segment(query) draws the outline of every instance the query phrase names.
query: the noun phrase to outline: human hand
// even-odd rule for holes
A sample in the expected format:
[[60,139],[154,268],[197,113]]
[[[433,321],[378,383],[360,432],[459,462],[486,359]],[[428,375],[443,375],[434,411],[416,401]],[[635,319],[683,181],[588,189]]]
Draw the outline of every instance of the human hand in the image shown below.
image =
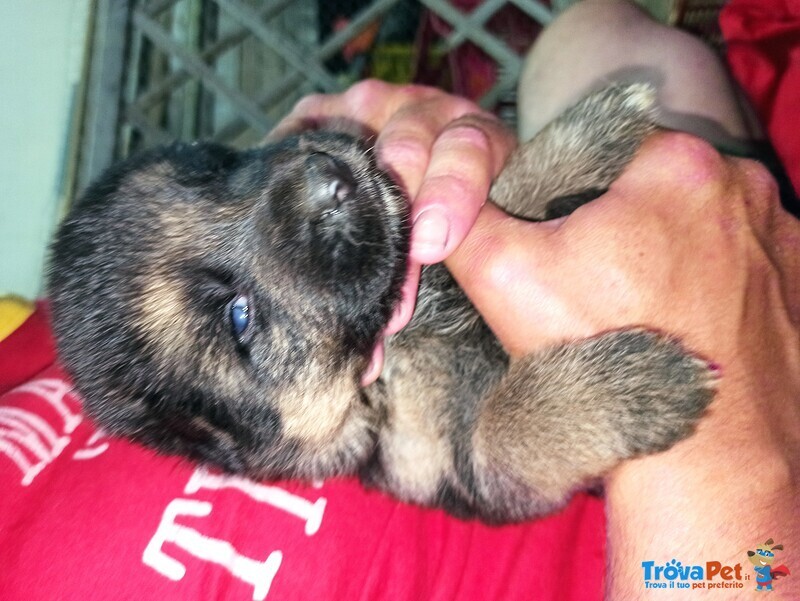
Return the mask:
[[723,364],[733,358],[741,329],[763,326],[763,310],[776,306],[788,326],[800,323],[800,286],[797,282],[800,225],[780,207],[774,182],[765,169],[753,161],[723,158],[706,143],[687,134],[655,134],[607,194],[562,219],[536,224],[509,217],[495,207],[487,206],[465,242],[446,263],[510,353],[520,355],[560,340],[590,336],[601,331],[640,324],[667,331],[684,339],[689,346]]
[[520,356],[552,343],[635,325],[656,329],[680,338],[688,348],[720,366],[721,378],[715,400],[693,435],[668,451],[626,462],[610,474],[606,482],[609,547],[609,598],[641,598],[641,561],[666,556],[716,560],[735,565],[741,547],[774,535],[795,547],[800,543],[800,531],[791,525],[800,508],[800,402],[800,223],[781,208],[774,181],[763,167],[751,161],[723,158],[706,143],[683,134],[665,133],[652,136],[608,193],[563,219],[539,224],[517,221],[487,204],[466,241],[446,263],[510,353]]
[[[757,388],[775,389],[774,379],[800,387],[797,346],[800,325],[800,224],[780,207],[774,181],[765,169],[753,161],[723,158],[704,141],[682,134],[659,134],[646,141],[638,156],[606,194],[562,219],[540,224],[512,219],[493,206],[486,206],[468,238],[446,263],[507,350],[515,355],[527,354],[543,346],[634,325],[657,329],[680,338],[689,348],[722,368],[721,398],[739,397],[745,381]],[[750,428],[761,422],[765,434],[768,426],[755,403],[768,402],[744,396]],[[775,406],[775,415],[787,413]]]
[[[377,134],[375,145],[379,164],[390,171],[411,200],[412,233],[409,271],[401,301],[386,330],[387,335],[397,332],[408,323],[413,312],[421,265],[442,261],[459,245],[474,223],[481,206],[485,203],[491,182],[501,169],[507,156],[516,144],[515,137],[493,116],[469,101],[429,87],[392,85],[376,80],[367,80],[353,86],[342,94],[309,96],[300,101],[289,115],[275,128],[269,138],[278,138],[295,131],[319,127],[330,121],[344,120],[356,122]],[[380,373],[373,364],[373,379]]]

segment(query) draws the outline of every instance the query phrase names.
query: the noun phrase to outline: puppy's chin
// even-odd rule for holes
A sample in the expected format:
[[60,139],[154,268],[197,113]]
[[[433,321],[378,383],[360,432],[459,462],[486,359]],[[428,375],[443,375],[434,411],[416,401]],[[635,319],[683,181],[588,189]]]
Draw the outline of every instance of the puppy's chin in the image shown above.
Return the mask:
[[355,377],[341,377],[318,386],[305,382],[290,399],[283,399],[280,403],[282,408],[280,435],[270,444],[263,440],[252,456],[256,475],[270,479],[299,478],[307,480],[354,474],[376,449],[378,430],[384,419],[382,407],[371,405]]
[[256,474],[272,479],[280,479],[289,478],[309,481],[323,480],[330,477],[355,475],[374,453],[377,445],[377,437],[380,421],[377,412],[367,407],[354,409],[343,423],[341,429],[333,440],[321,445],[308,442],[290,441],[291,446],[298,444],[287,473]]
[[155,428],[169,427],[174,444],[169,449],[168,436],[150,437],[149,444],[164,451],[185,455],[223,471],[269,481],[292,479],[308,481],[355,474],[376,450],[379,429],[385,418],[383,405],[371,402],[356,377],[363,368],[364,360],[350,360],[337,371],[327,371],[320,367],[299,373],[293,385],[270,389],[251,390],[251,394],[234,401],[228,398],[223,407],[211,402],[226,397],[207,390],[209,403],[195,406],[192,414],[179,416],[154,415],[150,422]]

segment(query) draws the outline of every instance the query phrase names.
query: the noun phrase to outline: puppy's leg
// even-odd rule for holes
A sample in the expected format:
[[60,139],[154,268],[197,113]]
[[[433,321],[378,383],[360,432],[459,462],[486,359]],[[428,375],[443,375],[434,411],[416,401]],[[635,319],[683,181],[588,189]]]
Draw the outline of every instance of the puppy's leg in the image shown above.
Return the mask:
[[620,174],[647,135],[655,131],[656,91],[650,84],[636,83],[624,85],[615,85],[588,96],[551,123],[514,153],[491,189],[492,201],[508,212],[527,219],[547,219],[568,214],[578,206],[603,193]]
[[472,437],[473,450],[472,479],[479,507],[486,507],[488,520],[517,520],[552,511],[562,505],[574,491],[591,483],[624,459],[663,450],[687,436],[713,396],[714,373],[704,362],[686,352],[677,341],[640,329],[613,332],[580,342],[562,345],[511,363],[508,373],[481,405]]

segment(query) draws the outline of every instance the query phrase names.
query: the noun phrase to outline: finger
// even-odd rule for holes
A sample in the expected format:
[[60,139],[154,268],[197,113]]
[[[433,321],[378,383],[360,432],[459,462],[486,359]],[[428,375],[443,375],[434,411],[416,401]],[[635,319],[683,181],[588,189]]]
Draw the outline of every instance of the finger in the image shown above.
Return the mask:
[[430,160],[433,145],[442,126],[439,122],[439,118],[431,110],[421,110],[413,111],[406,109],[397,112],[379,133],[375,146],[375,150],[379,166],[389,172],[392,177],[404,190],[412,200],[418,192]]
[[386,83],[379,80],[370,79],[359,82],[340,94],[314,94],[302,98],[287,116],[283,118],[267,137],[267,141],[272,141],[303,130],[318,129],[332,122],[349,122],[372,135],[382,130],[387,123],[402,107],[443,93],[433,88],[413,85],[400,86]]
[[444,129],[436,139],[431,149],[430,160],[418,193],[413,198],[412,218],[413,222],[411,253],[412,259],[427,264],[443,260],[459,245],[475,222],[480,209],[486,202],[491,184],[515,143],[514,136],[495,119],[476,114],[470,114],[458,119]]
[[401,293],[401,298],[396,306],[392,316],[384,331],[384,336],[392,335],[398,332],[406,326],[410,321],[414,312],[420,276],[421,266],[417,263],[411,262],[403,286]]
[[511,354],[520,355],[532,351],[532,341],[541,338],[542,324],[530,314],[517,321],[508,317],[520,314],[520,298],[531,307],[547,307],[548,315],[558,322],[572,319],[570,308],[562,304],[552,291],[558,288],[548,280],[557,271],[546,267],[556,262],[559,254],[556,234],[564,219],[541,223],[531,223],[511,218],[495,206],[488,203],[481,211],[470,234],[446,261],[448,268],[486,321]]
[[264,143],[273,142],[301,131],[318,129],[321,121],[332,113],[339,112],[336,107],[341,101],[341,94],[335,95],[328,95],[316,94],[307,96],[298,101],[291,111],[274,127],[264,139]]

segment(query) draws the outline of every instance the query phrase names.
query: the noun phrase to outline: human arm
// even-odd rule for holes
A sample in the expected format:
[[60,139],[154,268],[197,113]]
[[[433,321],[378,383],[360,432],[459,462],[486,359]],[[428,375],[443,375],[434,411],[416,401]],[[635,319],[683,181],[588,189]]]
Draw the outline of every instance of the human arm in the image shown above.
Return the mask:
[[[800,534],[795,517],[800,511],[797,483],[800,455],[800,224],[780,208],[773,182],[764,169],[751,162],[722,158],[705,143],[681,134],[661,134],[653,137],[607,194],[563,220],[538,225],[512,220],[488,205],[464,244],[450,257],[447,264],[510,352],[519,356],[550,343],[632,325],[645,325],[680,337],[688,347],[720,367],[722,376],[716,398],[694,435],[667,452],[630,461],[613,471],[606,480],[609,547],[608,599],[632,599],[645,597],[641,563],[648,560],[699,563],[714,560],[748,569],[746,549],[771,535],[790,548],[800,548]],[[797,584],[787,579],[775,592],[791,595]]]

